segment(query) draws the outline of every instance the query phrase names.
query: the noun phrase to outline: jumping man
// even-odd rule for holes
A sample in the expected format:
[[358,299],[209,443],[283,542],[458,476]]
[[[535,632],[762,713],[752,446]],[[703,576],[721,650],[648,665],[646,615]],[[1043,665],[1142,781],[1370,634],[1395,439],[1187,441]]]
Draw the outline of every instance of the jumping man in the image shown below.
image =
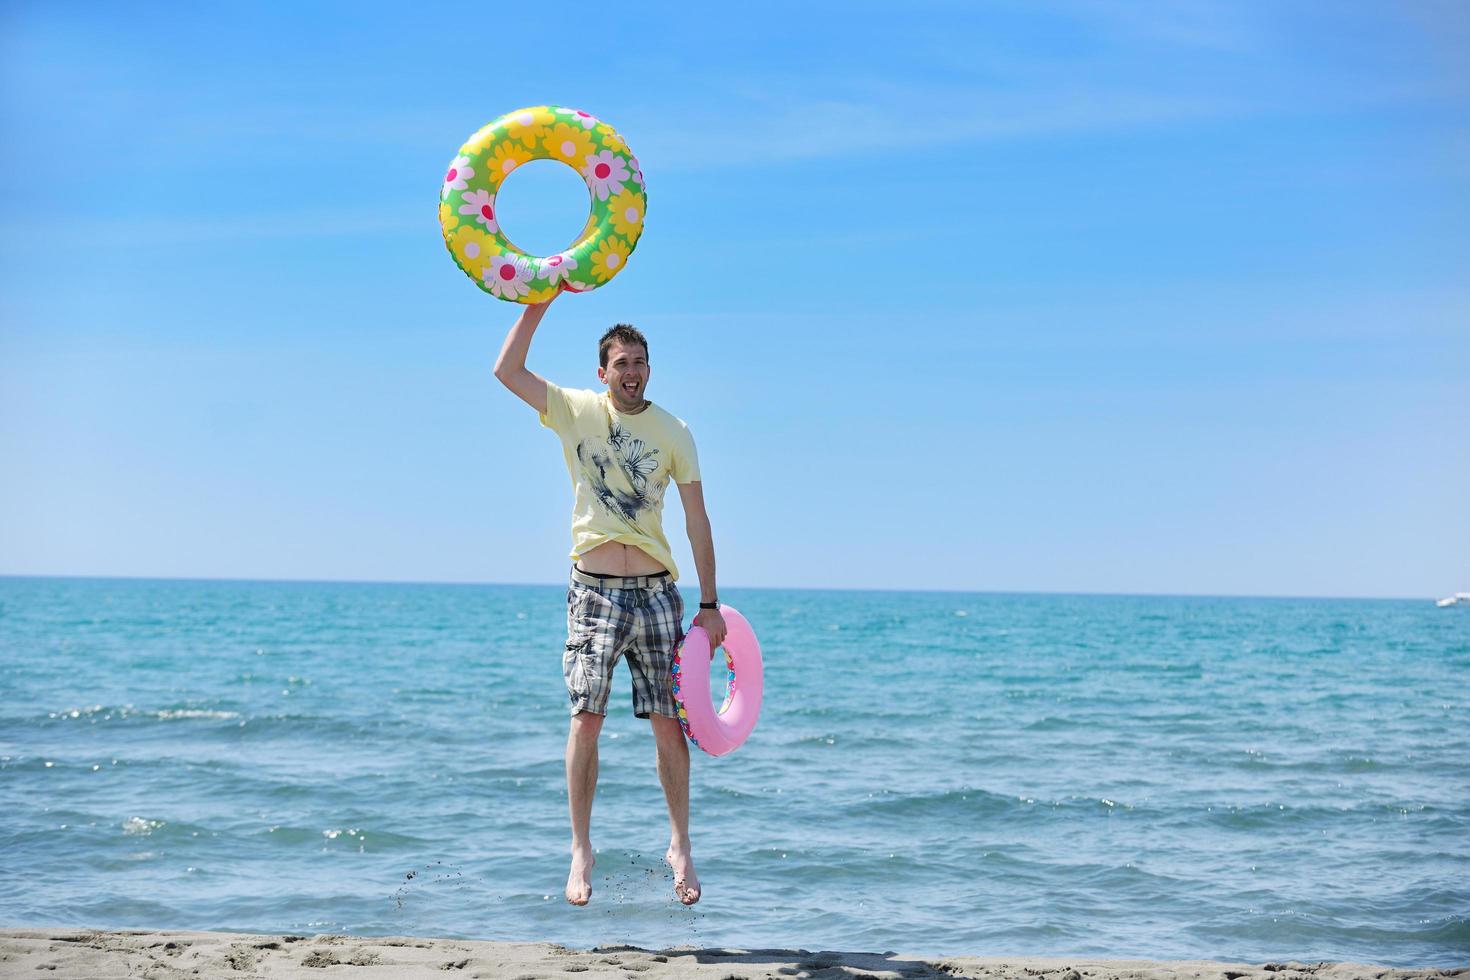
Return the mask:
[[600,340],[598,378],[605,391],[563,389],[528,370],[526,359],[533,336],[551,301],[527,306],[508,334],[494,369],[496,378],[539,413],[541,423],[558,434],[574,486],[568,632],[562,665],[572,714],[565,757],[572,836],[570,869],[565,894],[571,905],[587,905],[591,892],[590,876],[595,860],[590,839],[590,819],[598,772],[598,744],[616,662],[626,655],[632,678],[634,714],[650,720],[655,740],[657,769],[668,806],[672,837],[665,858],[673,870],[675,893],[686,906],[699,901],[701,889],[693,864],[688,829],[689,755],[671,689],[671,661],[683,635],[683,602],[675,582],[679,575],[661,525],[663,494],[671,478],[678,486],[700,585],[700,609],[693,622],[709,632],[712,648],[722,642],[727,628],[718,609],[714,552],[693,439],[683,421],[644,398],[650,374],[647,339],[625,323],[610,328]]

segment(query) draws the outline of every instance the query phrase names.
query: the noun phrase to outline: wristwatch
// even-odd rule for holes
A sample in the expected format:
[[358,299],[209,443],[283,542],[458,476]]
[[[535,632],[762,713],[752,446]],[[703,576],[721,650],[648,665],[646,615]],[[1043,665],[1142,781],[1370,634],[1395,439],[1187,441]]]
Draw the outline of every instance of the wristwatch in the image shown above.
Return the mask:
[[720,607],[718,600],[711,602],[699,602],[699,609],[718,610]]

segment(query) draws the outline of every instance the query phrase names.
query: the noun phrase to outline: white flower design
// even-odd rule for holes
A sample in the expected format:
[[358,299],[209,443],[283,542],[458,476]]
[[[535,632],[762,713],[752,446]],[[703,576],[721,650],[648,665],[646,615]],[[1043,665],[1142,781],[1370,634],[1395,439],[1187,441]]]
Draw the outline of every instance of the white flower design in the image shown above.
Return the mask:
[[462,204],[459,209],[460,215],[472,215],[477,222],[486,226],[488,231],[494,232],[499,230],[494,208],[494,196],[485,190],[476,190],[464,195]]
[[580,123],[584,129],[592,129],[598,124],[598,120],[589,114],[581,110],[568,108],[558,108],[558,112],[572,117],[573,121]]
[[630,157],[629,164],[633,171],[632,179],[642,189],[646,191],[646,187],[644,183],[644,177],[641,170],[641,167],[636,157]]
[[587,164],[582,171],[590,187],[600,200],[604,201],[612,194],[623,190],[624,182],[630,179],[630,174],[625,160],[609,150],[602,150],[598,154],[586,158]]
[[562,279],[567,277],[578,265],[576,259],[565,253],[560,253],[539,260],[537,274],[537,278],[545,279],[551,285],[555,285]]
[[467,180],[475,176],[475,170],[470,165],[470,158],[462,155],[456,157],[448,169],[446,173],[440,198],[447,198],[452,190],[467,190]]
[[488,261],[482,272],[483,281],[492,294],[503,299],[514,300],[530,292],[530,284],[533,274],[531,263],[523,257],[504,254]]

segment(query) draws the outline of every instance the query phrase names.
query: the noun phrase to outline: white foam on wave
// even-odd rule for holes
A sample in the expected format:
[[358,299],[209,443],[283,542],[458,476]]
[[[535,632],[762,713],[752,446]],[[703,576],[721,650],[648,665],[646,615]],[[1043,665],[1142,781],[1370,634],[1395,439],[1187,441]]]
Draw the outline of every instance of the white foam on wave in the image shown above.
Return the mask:
[[165,709],[154,711],[140,711],[131,704],[114,707],[95,705],[66,709],[47,713],[50,719],[89,719],[95,724],[98,717],[105,721],[115,717],[124,718],[139,716],[156,718],[160,720],[195,719],[227,720],[240,718],[239,712],[205,709],[186,708],[180,709]]
[[146,836],[151,834],[154,829],[164,826],[165,821],[152,820],[134,816],[123,822],[122,827],[125,834]]
[[367,836],[356,828],[346,829],[342,828],[323,830],[323,836],[329,839],[336,839],[340,836],[356,837],[365,840]]
[[68,709],[57,712],[52,712],[48,713],[48,717],[53,719],[62,718],[78,719],[84,716],[90,716],[104,710],[102,705],[92,705],[85,707]]

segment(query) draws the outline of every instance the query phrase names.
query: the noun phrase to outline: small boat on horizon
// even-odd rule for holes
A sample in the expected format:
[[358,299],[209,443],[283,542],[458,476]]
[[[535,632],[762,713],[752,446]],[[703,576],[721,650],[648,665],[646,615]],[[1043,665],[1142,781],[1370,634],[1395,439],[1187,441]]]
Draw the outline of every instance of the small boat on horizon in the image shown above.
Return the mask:
[[1457,592],[1450,596],[1436,600],[1436,607],[1448,607],[1463,603],[1470,604],[1470,592]]

